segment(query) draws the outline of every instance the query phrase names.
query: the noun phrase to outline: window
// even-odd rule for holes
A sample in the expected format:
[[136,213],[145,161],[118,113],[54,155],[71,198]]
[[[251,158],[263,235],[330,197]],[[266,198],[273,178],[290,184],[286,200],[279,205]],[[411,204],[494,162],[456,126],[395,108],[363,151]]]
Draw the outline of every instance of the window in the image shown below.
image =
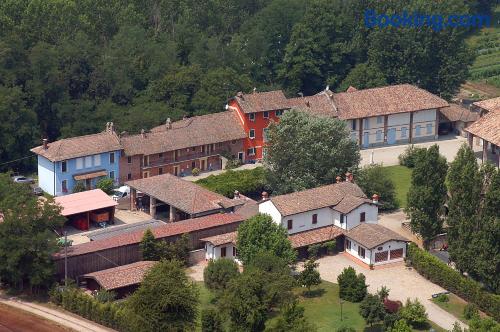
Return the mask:
[[127,180],[131,180],[132,178],[132,177],[131,173],[128,173],[127,176]]
[[191,150],[191,151],[195,152],[196,151],[196,147],[192,147]]
[[144,173],[143,171],[143,178],[148,178],[149,176],[149,171],[145,171]]
[[433,128],[432,124],[427,124],[426,127],[427,131],[425,132],[429,135],[432,134],[432,126]]
[[377,124],[382,124],[383,122],[383,117],[381,116],[377,116]]
[[163,169],[161,166],[158,170],[158,174],[161,175],[163,174]]
[[76,169],[82,169],[84,166],[84,159],[82,158],[77,158],[76,161]]
[[365,222],[366,218],[366,214],[365,212],[361,212],[360,215],[360,222]]
[[149,164],[149,156],[144,156],[143,159],[143,164],[144,166],[148,166]]
[[263,114],[263,118],[267,119],[268,117],[269,119],[269,112],[268,111],[264,111]]
[[98,155],[94,155],[94,166],[100,166],[101,164],[101,156],[100,154]]
[[109,162],[110,164],[114,164],[115,162],[115,153],[113,152],[112,151],[109,155]]
[[344,223],[344,214],[341,213],[340,216],[340,222],[341,224]]
[[163,153],[159,153],[158,156],[159,159],[162,159],[163,157]]
[[313,214],[312,217],[312,224],[317,224],[317,218],[318,220],[317,216],[318,216],[317,214]]
[[276,110],[275,113],[276,116],[279,117],[283,115],[283,110]]
[[365,253],[366,255],[365,249],[360,246],[358,246],[358,256],[362,258],[365,258]]
[[382,132],[381,130],[377,130],[376,133],[376,139],[377,141],[381,141],[382,139]]
[[132,163],[132,158],[133,157],[129,156],[127,158],[127,163],[130,164]]
[[196,163],[197,162],[193,161],[191,163],[191,168],[196,168]]
[[92,167],[92,158],[93,160],[92,156],[88,156],[86,157],[85,158],[85,166],[86,168],[91,167]]
[[420,136],[421,132],[421,126],[419,125],[417,125],[415,129],[415,136]]
[[62,161],[61,164],[61,169],[63,173],[67,172],[67,161]]
[[221,257],[226,257],[227,252],[226,254],[227,249],[226,251],[227,248],[225,247],[221,247]]
[[249,120],[251,121],[255,121],[255,113],[249,113],[248,116]]
[[290,230],[293,228],[293,220],[288,220],[287,223],[287,229]]
[[255,129],[250,129],[249,133],[249,137],[250,139],[254,139],[255,137]]
[[350,250],[351,248],[351,241],[346,239],[346,249]]
[[364,127],[365,129],[369,129],[370,127],[370,123],[369,118],[365,118],[364,121]]
[[268,139],[268,134],[269,130],[268,128],[264,128],[263,131],[263,140],[266,142]]
[[114,171],[110,171],[109,174],[109,178],[114,180],[115,178],[115,172]]
[[233,257],[237,257],[237,249],[234,245],[232,248],[232,251]]
[[255,148],[253,147],[248,149],[247,150],[247,155],[250,156],[254,156],[255,154]]
[[66,193],[67,192],[68,192],[67,184],[67,180],[63,180],[61,184],[62,190],[62,192]]
[[401,138],[407,138],[407,127],[402,127],[401,130]]

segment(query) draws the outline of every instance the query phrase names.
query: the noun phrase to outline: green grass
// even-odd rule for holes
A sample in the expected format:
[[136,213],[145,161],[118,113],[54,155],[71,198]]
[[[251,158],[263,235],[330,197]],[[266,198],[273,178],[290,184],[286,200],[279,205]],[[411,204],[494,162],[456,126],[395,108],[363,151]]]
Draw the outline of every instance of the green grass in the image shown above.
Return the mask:
[[437,298],[432,299],[432,303],[433,302],[444,310],[450,313],[462,321],[466,321],[464,317],[463,316],[463,312],[465,307],[467,303],[453,294],[448,294],[449,301],[447,302],[441,302],[437,300]]
[[383,168],[387,173],[388,175],[394,182],[396,194],[396,197],[401,208],[405,208],[407,203],[407,193],[409,190],[411,182],[411,176],[412,170],[404,166],[395,165],[397,166],[388,166]]

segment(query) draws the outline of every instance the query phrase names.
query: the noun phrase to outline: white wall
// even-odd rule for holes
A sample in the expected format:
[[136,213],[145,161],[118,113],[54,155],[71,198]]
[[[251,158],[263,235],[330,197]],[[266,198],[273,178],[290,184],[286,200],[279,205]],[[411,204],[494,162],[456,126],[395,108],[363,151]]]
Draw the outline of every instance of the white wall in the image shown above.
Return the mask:
[[226,256],[223,258],[236,260],[236,256],[233,256],[233,247],[236,247],[232,244],[227,244],[219,246],[213,246],[211,243],[207,242],[205,244],[205,256],[207,260],[212,259],[217,259],[221,258],[221,248],[226,247]]
[[336,223],[335,225],[348,230],[352,229],[360,224],[360,214],[365,211],[365,223],[371,223],[376,224],[378,219],[378,206],[373,204],[365,203],[360,206],[347,214],[343,224],[341,225]]
[[[322,227],[329,226],[334,224],[335,216],[337,213],[328,207],[325,208],[317,209],[289,216],[283,217],[282,216],[281,225],[283,228],[287,229],[288,224],[288,220],[293,220],[293,225],[292,229],[288,230],[288,234],[292,234],[309,230]],[[317,214],[317,223],[315,224],[312,223],[312,218],[313,214]]]
[[262,213],[270,215],[275,223],[280,224],[281,224],[281,217],[282,217],[280,213],[273,203],[272,203],[270,199],[266,201],[258,204],[260,214],[261,213]]
[[54,164],[50,161],[44,157],[38,155],[38,177],[39,187],[44,191],[51,195],[55,195],[55,181]]
[[[372,249],[367,249],[366,247],[360,246],[365,249],[365,258],[361,258],[358,254],[358,248],[360,244],[346,236],[346,240],[351,240],[351,248],[350,250],[346,248],[346,252],[362,261],[367,264],[381,265],[385,264],[398,262],[403,261],[406,256],[406,243],[399,241],[389,241],[383,244]],[[375,254],[378,252],[382,252],[384,251],[389,251],[388,256],[388,260],[375,263]],[[397,249],[403,249],[403,256],[400,258],[391,260],[390,255],[390,250],[395,250]],[[381,250],[377,249],[381,246]]]
[[395,126],[408,125],[410,121],[410,113],[400,113],[396,114],[392,114],[388,116],[388,126]]
[[[368,265],[370,265],[371,261],[371,259],[370,261],[371,255],[370,250],[364,247],[362,248],[365,248],[365,258],[362,258],[358,256],[358,248],[360,245],[356,242],[351,239],[349,239],[351,242],[351,249],[347,249],[347,246],[345,250],[345,251],[351,255],[359,259]],[[347,241],[347,236],[346,239]]]

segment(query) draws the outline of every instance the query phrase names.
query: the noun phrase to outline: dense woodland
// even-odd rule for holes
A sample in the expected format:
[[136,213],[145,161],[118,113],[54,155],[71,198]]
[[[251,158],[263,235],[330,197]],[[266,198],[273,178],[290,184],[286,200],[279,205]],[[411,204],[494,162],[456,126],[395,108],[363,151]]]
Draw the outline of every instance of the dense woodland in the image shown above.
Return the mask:
[[462,1],[456,0],[431,1],[321,0],[76,0],[5,0],[0,2],[0,170],[29,168],[35,164],[33,158],[14,163],[6,163],[29,155],[28,149],[39,143],[43,136],[50,140],[101,131],[107,121],[114,121],[120,131],[134,132],[157,125],[165,120],[221,111],[227,99],[238,91],[263,90],[283,88],[290,97],[298,93],[313,94],[329,85],[331,89],[342,90],[351,85],[361,88],[406,82],[415,84],[449,99],[468,75],[468,66],[473,60],[473,54],[464,44],[467,29],[446,29],[436,33],[430,28],[408,29],[380,28],[368,29],[364,26],[363,11],[368,8],[387,13],[418,10],[423,13],[447,13],[488,12],[489,0]]

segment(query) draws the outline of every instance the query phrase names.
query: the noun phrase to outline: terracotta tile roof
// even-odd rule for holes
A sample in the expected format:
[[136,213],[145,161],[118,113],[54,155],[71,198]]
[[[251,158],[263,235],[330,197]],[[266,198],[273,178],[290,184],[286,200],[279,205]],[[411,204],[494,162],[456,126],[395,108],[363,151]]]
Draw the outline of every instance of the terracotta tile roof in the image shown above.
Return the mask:
[[440,113],[447,119],[452,122],[459,121],[467,122],[471,122],[476,121],[479,117],[479,112],[473,112],[466,108],[456,104],[450,103],[449,107],[445,107],[440,109]]
[[376,224],[365,223],[361,223],[361,224],[353,228],[346,233],[346,237],[350,238],[368,249],[371,249],[377,246],[387,242],[391,240],[395,240],[400,241],[409,242],[409,240],[403,236],[383,226]]
[[441,98],[429,92],[412,85],[406,84],[398,85],[339,93],[334,95],[334,101],[336,105],[341,119],[351,119],[415,111],[439,108],[448,106],[447,102]]
[[344,213],[348,212],[361,204],[371,202],[356,184],[349,182],[342,182],[288,194],[269,198],[282,215],[286,216],[326,207],[330,207],[336,210],[339,209]]
[[227,233],[200,239],[202,241],[208,242],[216,246],[227,244],[231,243],[236,244],[237,236],[237,231],[233,232]]
[[128,286],[139,284],[143,281],[144,277],[157,262],[155,261],[140,261],[134,263],[113,268],[91,273],[84,275],[83,278],[87,278],[94,279],[104,290],[112,290]]
[[151,129],[151,132],[147,132],[144,137],[140,134],[136,135],[124,136],[120,139],[126,155],[134,155],[141,154],[146,155],[203,145],[242,139],[247,137],[235,111],[226,111],[223,112],[189,118],[171,123],[171,129],[167,129],[166,124]]
[[474,101],[473,105],[481,108],[488,111],[500,111],[500,97],[496,97],[496,98],[489,99],[481,101],[475,102]]
[[291,107],[288,106],[288,101],[285,96],[282,90],[274,90],[276,91],[262,92],[257,92],[248,94],[238,93],[234,98],[244,113],[253,113],[267,111],[287,109]]
[[48,148],[44,150],[43,146],[38,146],[29,150],[48,159],[53,162],[102,153],[107,152],[121,150],[121,146],[119,138],[114,131],[105,131],[97,134],[87,135],[70,138],[62,139],[54,142],[48,143]]
[[90,211],[111,207],[118,205],[118,203],[100,189],[96,189],[57,197],[54,198],[54,202],[62,206],[62,210],[61,213],[63,216],[67,216]]
[[472,134],[498,146],[500,146],[500,110],[498,111],[490,111],[468,127],[464,129],[466,131]]
[[[167,224],[163,226],[157,227],[151,230],[156,238],[163,238],[180,235],[203,229],[207,229],[227,224],[239,223],[245,220],[243,216],[233,213],[219,213],[202,217],[184,220],[177,222]],[[68,247],[68,257],[82,255],[90,253],[97,252],[107,249],[136,244],[141,241],[145,231],[141,230],[115,236],[110,238],[88,242]],[[64,250],[54,255],[54,259],[64,259]]]
[[324,242],[332,240],[343,234],[344,234],[344,230],[336,226],[332,225],[302,232],[293,234],[288,236],[293,248],[298,248],[310,245]]
[[338,116],[336,107],[331,96],[324,91],[320,93],[315,95],[288,99],[288,102],[291,108],[293,108],[319,116],[334,117]]
[[194,214],[243,205],[245,202],[241,200],[233,200],[204,188],[192,182],[184,180],[171,174],[164,174],[157,176],[129,181],[125,184],[157,199],[175,207],[189,214]]

